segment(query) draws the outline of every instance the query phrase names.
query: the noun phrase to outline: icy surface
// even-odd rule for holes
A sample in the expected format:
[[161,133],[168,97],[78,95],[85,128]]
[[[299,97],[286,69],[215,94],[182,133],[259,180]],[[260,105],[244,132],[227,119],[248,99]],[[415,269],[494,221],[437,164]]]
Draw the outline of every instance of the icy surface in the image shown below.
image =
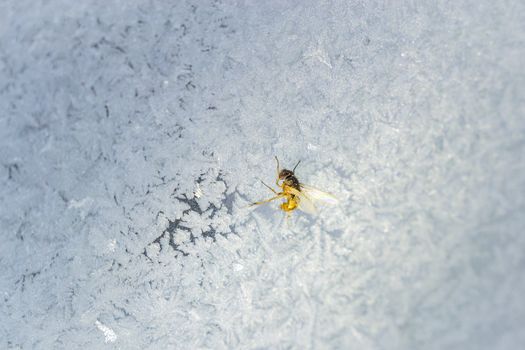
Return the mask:
[[[525,344],[525,73],[525,3],[521,1],[422,2],[346,1],[109,1],[21,0],[0,2],[0,349],[31,349],[515,349]],[[276,203],[250,211],[245,205],[272,195],[256,178],[275,183],[274,154],[289,168],[299,159],[298,179],[339,195],[340,206],[321,209],[317,218],[295,212],[288,227]]]

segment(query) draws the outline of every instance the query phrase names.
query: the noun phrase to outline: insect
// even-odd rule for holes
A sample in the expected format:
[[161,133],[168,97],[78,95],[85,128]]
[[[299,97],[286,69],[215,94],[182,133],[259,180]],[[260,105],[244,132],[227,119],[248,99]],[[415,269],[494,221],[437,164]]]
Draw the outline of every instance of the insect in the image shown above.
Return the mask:
[[260,205],[282,198],[286,200],[280,205],[280,209],[287,213],[288,217],[293,210],[298,209],[310,214],[316,214],[316,208],[313,201],[323,202],[327,204],[337,204],[338,200],[335,196],[299,182],[295,174],[295,170],[300,163],[300,161],[294,166],[293,170],[284,169],[280,169],[279,161],[277,157],[275,156],[277,167],[277,174],[276,185],[282,190],[278,192],[261,180],[261,182],[275,194],[275,196],[269,199],[252,203],[251,206]]

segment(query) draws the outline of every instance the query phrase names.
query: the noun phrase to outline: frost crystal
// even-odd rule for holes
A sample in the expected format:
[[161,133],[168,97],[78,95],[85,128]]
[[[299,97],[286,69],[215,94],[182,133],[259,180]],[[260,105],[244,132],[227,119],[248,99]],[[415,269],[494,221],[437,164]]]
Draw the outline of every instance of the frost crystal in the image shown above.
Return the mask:
[[[412,349],[516,349],[525,344],[525,274],[525,137],[524,70],[525,44],[525,5],[523,1],[430,2],[370,1],[112,1],[21,0],[0,2],[0,349]],[[296,173],[300,181],[338,195],[340,206],[321,208],[317,217],[294,213],[287,224],[276,202],[253,209],[248,204],[273,195],[257,178],[275,184],[275,154],[288,168],[301,161]]]
[[104,333],[105,341],[106,343],[111,342],[111,343],[116,341],[117,337],[114,331],[97,320],[95,323],[98,329]]

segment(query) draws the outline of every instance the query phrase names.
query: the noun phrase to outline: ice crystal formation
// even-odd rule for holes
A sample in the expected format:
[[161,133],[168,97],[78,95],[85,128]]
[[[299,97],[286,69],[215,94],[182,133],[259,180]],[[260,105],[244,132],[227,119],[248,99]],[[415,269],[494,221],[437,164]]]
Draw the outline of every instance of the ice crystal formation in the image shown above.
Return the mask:
[[[19,0],[0,3],[0,349],[515,349],[525,343],[525,254],[525,106],[524,102],[525,4],[518,1],[433,2],[329,1],[109,1]],[[296,212],[288,226],[275,203],[249,210],[248,203],[272,195],[256,178],[272,184],[275,178],[274,155],[288,166],[303,160],[297,171],[300,180],[338,195],[341,204],[314,217]]]

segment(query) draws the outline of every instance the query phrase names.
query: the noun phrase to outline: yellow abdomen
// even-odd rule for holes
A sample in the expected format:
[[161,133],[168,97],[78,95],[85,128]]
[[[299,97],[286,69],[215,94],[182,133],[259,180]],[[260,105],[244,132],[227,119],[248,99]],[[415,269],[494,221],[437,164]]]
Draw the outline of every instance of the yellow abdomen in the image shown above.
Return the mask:
[[282,193],[285,194],[286,198],[286,202],[282,203],[279,207],[284,211],[289,212],[295,210],[298,206],[299,202],[295,195],[293,194],[296,190],[291,186],[290,186],[283,182],[282,187]]
[[297,201],[294,197],[290,196],[288,198],[287,196],[287,201],[281,204],[281,206],[280,206],[282,210],[287,212],[295,210],[298,206],[298,202]]

